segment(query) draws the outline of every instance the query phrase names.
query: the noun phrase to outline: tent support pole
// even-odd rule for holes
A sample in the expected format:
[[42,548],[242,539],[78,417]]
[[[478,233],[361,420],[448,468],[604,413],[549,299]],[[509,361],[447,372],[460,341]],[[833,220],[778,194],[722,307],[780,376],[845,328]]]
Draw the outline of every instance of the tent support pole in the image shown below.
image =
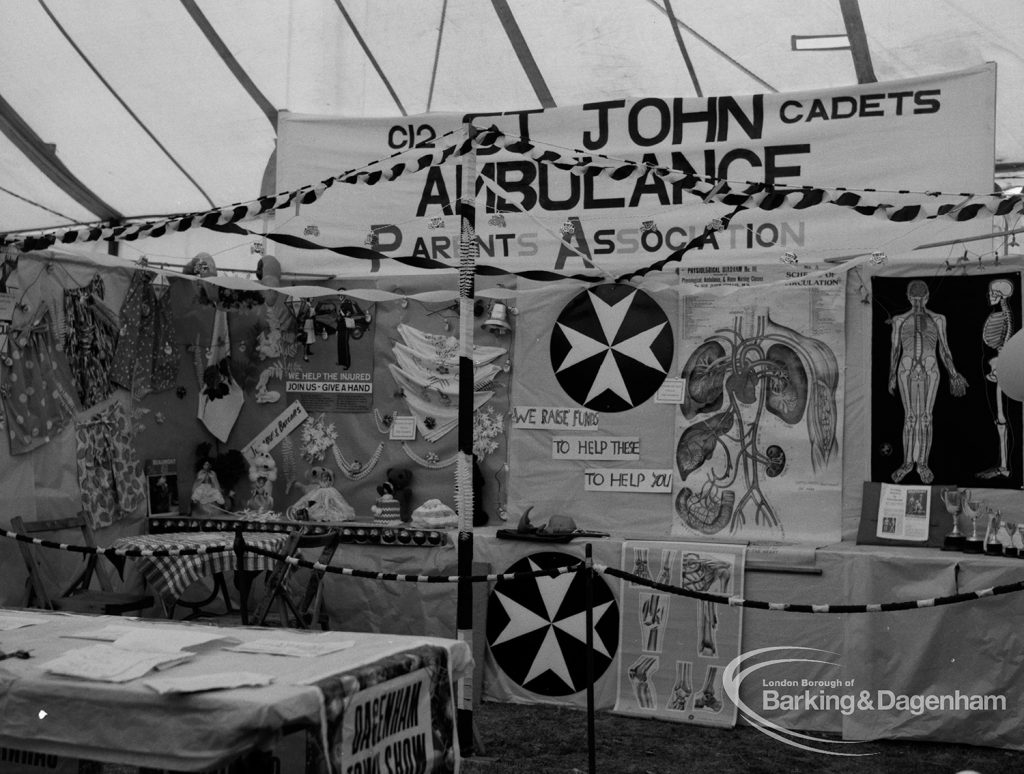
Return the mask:
[[[459,335],[458,450],[455,485],[459,526],[457,554],[458,574],[456,620],[457,637],[473,648],[473,585],[469,578],[472,574],[474,553],[473,540],[473,420],[474,386],[473,341],[475,278],[477,250],[475,220],[476,154],[472,147],[477,130],[468,120],[465,124],[465,152],[462,157],[458,208],[460,227],[458,282],[459,286]],[[460,680],[457,687],[456,712],[458,737],[462,754],[471,755],[475,749],[472,717],[474,688],[472,674]]]
[[585,615],[586,673],[587,735],[588,769],[589,774],[596,774],[595,705],[593,631],[594,620],[593,599],[593,590],[594,576],[592,544],[588,542],[585,546],[585,556],[583,573],[585,578]]

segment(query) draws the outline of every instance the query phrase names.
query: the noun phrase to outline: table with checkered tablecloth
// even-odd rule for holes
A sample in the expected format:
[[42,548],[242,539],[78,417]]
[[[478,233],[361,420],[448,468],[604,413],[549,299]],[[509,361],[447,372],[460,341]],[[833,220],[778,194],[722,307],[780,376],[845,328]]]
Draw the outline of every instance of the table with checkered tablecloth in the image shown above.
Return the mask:
[[[249,552],[245,553],[242,567],[238,566],[237,556],[233,548],[235,536],[234,532],[179,532],[123,537],[114,542],[113,548],[152,550],[203,549],[224,546],[226,550],[208,553],[168,556],[152,556],[132,557],[149,588],[158,595],[168,609],[172,608],[183,593],[193,584],[202,578],[218,575],[230,571],[244,570],[254,572],[273,569],[276,563],[273,558]],[[288,533],[245,533],[246,545],[277,553],[283,553],[289,537]]]

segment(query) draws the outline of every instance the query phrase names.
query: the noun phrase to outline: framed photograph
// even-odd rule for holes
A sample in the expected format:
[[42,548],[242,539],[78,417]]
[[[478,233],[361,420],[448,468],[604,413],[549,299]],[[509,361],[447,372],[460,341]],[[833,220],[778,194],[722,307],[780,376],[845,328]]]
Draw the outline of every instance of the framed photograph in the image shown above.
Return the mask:
[[180,514],[180,509],[178,485],[178,468],[176,459],[154,459],[148,461],[145,466],[145,472],[147,483],[148,516],[175,516]]

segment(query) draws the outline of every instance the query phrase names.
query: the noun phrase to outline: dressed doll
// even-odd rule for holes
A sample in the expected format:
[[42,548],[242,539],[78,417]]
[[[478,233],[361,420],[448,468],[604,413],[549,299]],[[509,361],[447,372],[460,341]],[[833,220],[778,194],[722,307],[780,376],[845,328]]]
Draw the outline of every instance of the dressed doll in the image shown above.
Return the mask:
[[301,326],[300,340],[303,346],[303,360],[308,362],[312,353],[312,345],[316,339],[316,334],[315,313],[312,305],[304,301],[298,316]]
[[331,522],[356,520],[356,513],[354,509],[334,486],[334,474],[326,467],[314,467],[310,473],[311,487],[307,487],[307,492],[288,509],[287,514],[290,519],[305,521]]
[[274,483],[277,478],[277,466],[266,444],[259,444],[254,451],[254,456],[249,467],[249,478],[253,486],[252,495],[247,503],[247,507],[261,513],[273,510],[273,499],[272,492]]
[[198,471],[192,488],[191,501],[193,508],[193,513],[202,514],[223,510],[225,499],[210,459],[206,457]]

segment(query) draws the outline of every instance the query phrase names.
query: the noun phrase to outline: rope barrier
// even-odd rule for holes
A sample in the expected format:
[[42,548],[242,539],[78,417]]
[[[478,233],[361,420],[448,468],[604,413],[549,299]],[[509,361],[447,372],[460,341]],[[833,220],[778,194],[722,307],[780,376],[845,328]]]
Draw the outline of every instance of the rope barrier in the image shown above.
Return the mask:
[[20,542],[29,543],[43,547],[64,550],[84,554],[93,554],[106,556],[131,557],[167,557],[210,554],[233,550],[231,546],[211,546],[192,548],[170,549],[124,549],[77,545],[31,537],[7,530],[2,533],[3,536]]
[[785,603],[750,600],[739,597],[692,590],[660,583],[596,563],[593,569],[597,572],[669,593],[733,607],[744,607],[770,611],[821,614],[851,614],[885,612],[928,608],[965,602],[1012,593],[1024,590],[1024,581],[987,588],[976,591],[918,600],[862,604],[827,604]]
[[287,556],[268,550],[246,545],[243,550],[263,556],[269,557],[296,567],[301,567],[325,573],[370,579],[404,582],[445,583],[456,583],[464,580],[475,583],[542,577],[553,577],[578,571],[584,567],[582,562],[562,567],[523,572],[464,576],[408,574],[404,574],[337,567],[307,560],[294,556]]
[[[442,575],[405,574],[337,567],[248,545],[239,532],[233,546],[212,546],[197,548],[165,549],[119,549],[77,545],[36,538],[5,530],[0,536],[45,547],[85,554],[124,557],[166,557],[208,554],[229,551],[249,552],[292,565],[324,573],[375,580],[422,583],[492,582],[541,577],[553,577],[583,570],[586,565],[583,561],[566,566],[533,571],[462,576]],[[962,603],[1024,591],[1024,580],[945,596],[922,599],[860,604],[824,604],[773,602],[699,591],[657,582],[622,570],[595,563],[592,568],[594,572],[675,595],[732,607],[742,607],[769,611],[817,614],[857,614],[914,610]]]

